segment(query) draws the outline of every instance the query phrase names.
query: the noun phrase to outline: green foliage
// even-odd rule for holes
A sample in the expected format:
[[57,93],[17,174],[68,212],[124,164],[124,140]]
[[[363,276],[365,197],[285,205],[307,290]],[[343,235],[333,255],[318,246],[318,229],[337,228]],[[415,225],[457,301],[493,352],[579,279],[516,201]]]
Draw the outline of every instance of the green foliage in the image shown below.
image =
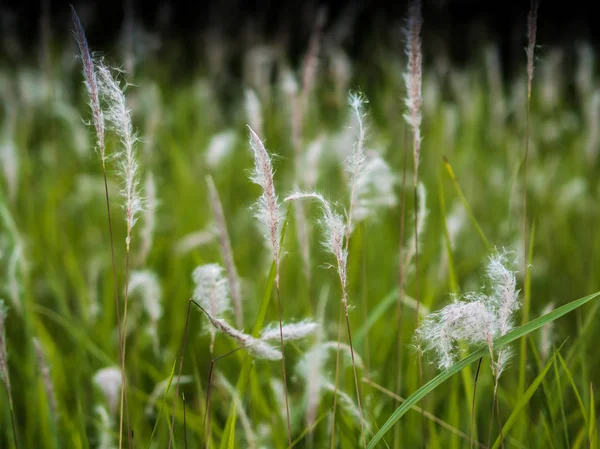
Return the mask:
[[[0,187],[0,293],[7,307],[6,339],[19,447],[116,447],[119,417],[92,379],[98,370],[120,363],[102,171],[98,155],[93,152],[93,131],[80,121],[90,118],[80,77],[56,58],[51,70],[45,73],[24,65],[1,67],[0,145],[13,145],[17,171],[11,172],[8,150],[3,149]],[[224,86],[205,72],[191,73],[188,81],[171,82],[165,65],[149,59],[131,78],[127,98],[140,138],[138,148],[142,181],[151,170],[157,182],[156,225],[148,258],[140,258],[144,214],[132,232],[132,268],[156,272],[161,284],[164,311],[154,337],[140,297],[130,297],[126,364],[129,408],[136,447],[167,447],[174,389],[194,267],[202,263],[223,263],[217,238],[211,237],[213,216],[204,179],[210,173],[221,197],[244,302],[244,329],[257,336],[265,323],[278,320],[272,289],[275,273],[270,255],[249,208],[262,192],[246,178],[251,162],[242,85]],[[597,161],[592,153],[595,122],[589,116],[595,86],[571,99],[559,78],[534,82],[530,131],[528,215],[530,219],[530,274],[525,285],[525,263],[521,267],[518,286],[527,296],[526,316],[520,326],[495,342],[495,349],[511,343],[517,355],[500,380],[499,397],[505,447],[546,448],[597,447],[597,404],[600,365],[597,293],[600,289],[599,182]],[[449,293],[475,290],[491,249],[505,247],[522,255],[522,164],[526,81],[520,77],[495,93],[484,72],[475,66],[468,69],[424,70],[423,136],[419,179],[428,190],[428,219],[419,243],[419,295],[422,312],[437,310],[450,302]],[[487,348],[469,348],[471,354],[440,375],[424,359],[424,385],[420,384],[412,337],[416,325],[414,264],[408,265],[399,326],[397,318],[399,248],[411,246],[412,201],[406,203],[406,237],[399,242],[400,204],[359,225],[350,240],[348,260],[348,293],[354,350],[366,360],[358,375],[386,389],[360,384],[369,448],[391,446],[396,433],[402,447],[420,447],[425,442],[427,448],[468,447],[470,430],[474,362],[487,354]],[[261,447],[287,448],[285,416],[277,384],[281,379],[280,363],[253,359],[242,350],[217,361],[215,368],[236,388],[239,404],[219,382],[211,384],[211,448]],[[336,341],[341,292],[332,259],[322,248],[318,205],[305,203],[309,234],[310,272],[305,276],[295,205],[286,211],[281,268],[281,297],[284,322],[308,318],[324,296],[323,341]],[[349,122],[345,96],[348,87],[323,69],[309,98],[303,129],[302,154],[319,138],[324,139],[315,188],[341,207],[347,207],[349,194],[342,160],[352,149],[352,140],[343,137]],[[395,187],[399,199],[404,160],[403,82],[401,57],[378,48],[373,57],[379,75],[375,83],[358,70],[353,80],[364,85],[370,126],[365,146],[382,154],[400,180]],[[219,334],[211,355],[205,315],[192,309],[183,372],[194,380],[179,387],[185,396],[188,447],[202,447],[206,438],[204,424],[209,361],[236,348],[233,341]],[[312,428],[307,425],[306,381],[295,369],[314,341],[286,345],[292,439],[295,448],[329,447],[333,392],[322,388]],[[289,100],[279,87],[253,85],[262,102],[263,137],[274,156],[276,190],[281,198],[297,187],[296,170]],[[117,138],[108,138],[107,152],[119,295],[124,299],[126,227],[110,157],[118,146]],[[475,399],[477,441],[501,443],[496,422],[489,436],[494,378],[483,361]],[[349,408],[337,404],[337,448],[359,448],[361,426]],[[219,164],[206,157],[212,136],[227,130],[234,136],[231,150]],[[0,396],[0,447],[14,448],[9,403],[3,387]],[[32,342],[37,337],[47,359],[58,410],[53,413]],[[351,364],[345,354],[341,355],[340,390],[356,401]],[[552,346],[560,346],[560,351],[543,355],[540,328],[554,322]],[[179,399],[173,431],[176,447],[183,448],[183,410]],[[402,388],[396,392],[397,342],[402,345]],[[335,348],[324,361],[323,375],[333,383]],[[202,230],[204,242],[192,248],[181,239]],[[409,153],[406,199],[412,199],[412,157]],[[169,387],[149,406],[155,385],[166,380]],[[453,429],[422,416],[417,405]],[[540,317],[541,310],[552,301],[557,309]],[[500,116],[495,112],[500,100],[505,108]],[[402,403],[384,390],[407,399]]]

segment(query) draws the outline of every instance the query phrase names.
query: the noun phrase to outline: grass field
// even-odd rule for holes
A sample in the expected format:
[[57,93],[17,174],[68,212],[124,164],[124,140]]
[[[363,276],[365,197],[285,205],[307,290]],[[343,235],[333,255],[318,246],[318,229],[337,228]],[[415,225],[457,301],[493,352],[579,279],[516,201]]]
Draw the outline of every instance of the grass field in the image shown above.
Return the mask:
[[[228,76],[217,58],[175,81],[172,59],[139,58],[125,74],[110,72],[124,87],[133,129],[119,128],[129,116],[124,110],[111,122],[118,100],[105,98],[107,184],[111,214],[115,279],[113,269],[101,154],[75,40],[50,49],[41,67],[34,61],[0,66],[0,169],[0,285],[4,306],[0,345],[0,448],[210,447],[221,448],[298,448],[415,447],[598,448],[596,398],[600,366],[597,293],[600,289],[600,187],[598,167],[600,94],[593,51],[585,45],[543,49],[537,54],[528,119],[526,53],[518,73],[503,78],[496,47],[472,54],[472,64],[461,68],[427,54],[422,70],[421,145],[417,193],[414,188],[413,129],[404,118],[406,55],[377,46],[368,71],[352,63],[340,47],[320,45],[317,32],[302,66],[293,67],[279,48],[248,44],[240,78]],[[493,355],[510,345],[514,352],[499,381],[495,408],[494,375],[487,344],[452,343],[459,354],[447,370],[438,370],[435,354],[419,352],[415,330],[428,314],[452,303],[452,294],[491,291],[485,272],[491,255],[507,250],[519,291],[513,331],[494,334]],[[332,205],[328,217],[316,199],[283,200],[295,191],[320,192]],[[126,404],[121,404],[121,340],[125,337]],[[285,328],[285,384],[280,361],[264,355],[280,358],[280,315]],[[102,52],[108,64],[121,64],[122,51],[93,48]],[[137,188],[142,201],[137,224],[128,216]],[[267,195],[258,209],[267,225],[266,238],[254,213],[260,195]],[[114,294],[119,300],[119,321],[123,325],[127,297],[127,327],[120,337]],[[281,203],[275,228],[271,201],[273,190]],[[214,313],[213,324],[190,298]],[[268,154],[274,167],[274,187],[269,180]],[[221,319],[242,333],[224,329]],[[272,338],[258,336],[268,326]],[[527,185],[524,189],[527,144]],[[215,206],[215,191],[223,207]]]

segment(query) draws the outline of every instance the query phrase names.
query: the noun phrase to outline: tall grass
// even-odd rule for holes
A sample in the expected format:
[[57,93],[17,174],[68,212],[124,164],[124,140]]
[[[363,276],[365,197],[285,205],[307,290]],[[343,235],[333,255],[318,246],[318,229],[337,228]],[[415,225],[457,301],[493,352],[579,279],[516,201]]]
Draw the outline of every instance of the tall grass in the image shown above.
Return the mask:
[[[132,40],[122,48],[104,48],[104,60],[91,52],[78,15],[72,14],[81,64],[72,64],[74,46],[44,44],[43,68],[0,62],[0,187],[0,293],[7,307],[0,308],[0,447],[78,448],[151,447],[261,448],[460,447],[570,448],[597,447],[598,333],[600,242],[596,231],[600,190],[594,153],[597,80],[591,52],[578,51],[576,79],[551,60],[552,49],[537,52],[536,77],[532,85],[536,27],[546,26],[533,3],[526,52],[514,77],[501,77],[493,47],[485,46],[487,66],[456,67],[428,49],[427,19],[415,1],[408,12],[407,54],[375,40],[369,67],[351,64],[340,37],[348,24],[321,11],[315,18],[298,68],[268,41],[248,41],[241,82],[224,76],[223,41],[207,38],[208,64],[175,81],[169,75],[180,68],[165,55],[140,57]],[[127,82],[104,61],[118,61],[125,56]],[[512,268],[501,248],[518,255],[525,272]],[[127,28],[137,27],[129,3]],[[567,87],[576,81],[578,96],[571,99]],[[517,363],[506,364],[509,345]],[[365,93],[348,95],[349,86]]]

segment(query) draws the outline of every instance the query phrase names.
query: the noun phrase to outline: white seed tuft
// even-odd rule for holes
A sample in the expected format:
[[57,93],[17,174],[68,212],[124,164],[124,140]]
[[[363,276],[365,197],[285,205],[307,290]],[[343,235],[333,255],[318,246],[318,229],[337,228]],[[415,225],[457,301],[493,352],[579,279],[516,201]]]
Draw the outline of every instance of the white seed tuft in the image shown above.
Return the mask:
[[107,367],[96,372],[93,378],[94,384],[100,389],[104,396],[108,405],[109,410],[111,414],[115,414],[120,391],[121,390],[122,382],[121,370],[117,367]]
[[[304,338],[317,330],[318,324],[310,320],[305,320],[295,323],[282,324],[282,331],[284,340],[296,340]],[[268,341],[280,340],[280,331],[278,323],[273,323],[265,328],[261,333],[261,340]]]
[[[219,317],[230,308],[230,299],[227,281],[223,276],[223,270],[221,266],[217,264],[208,264],[197,267],[192,274],[195,286],[193,297],[212,317]],[[215,334],[215,329],[210,326],[211,341],[210,350],[213,350]]]

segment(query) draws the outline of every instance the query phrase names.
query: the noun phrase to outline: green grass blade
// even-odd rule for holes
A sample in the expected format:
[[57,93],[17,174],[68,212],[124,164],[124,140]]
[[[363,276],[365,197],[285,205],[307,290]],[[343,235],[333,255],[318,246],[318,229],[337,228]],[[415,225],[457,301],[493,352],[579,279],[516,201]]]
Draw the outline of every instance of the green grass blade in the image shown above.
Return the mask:
[[574,380],[574,378],[570,370],[568,369],[567,364],[564,359],[560,353],[558,353],[558,358],[562,366],[564,371],[576,397],[582,416],[585,422],[587,428],[589,426],[588,421],[588,415],[584,404],[578,388]]
[[[263,327],[271,297],[275,279],[275,263],[272,262],[258,314],[251,334],[255,337],[258,337]],[[252,358],[246,353],[236,388],[240,398],[243,398],[246,392],[252,365]],[[220,449],[225,449],[225,443],[229,440],[228,447],[232,445],[235,438],[235,426],[237,415],[235,404],[230,409],[225,428],[224,435],[229,435],[229,438],[223,438],[221,442]],[[291,208],[288,208],[282,229],[280,239],[283,243],[287,227]]]
[[590,449],[598,449],[598,438],[596,422],[596,418],[595,409],[596,409],[594,397],[593,385],[594,384],[590,383],[590,415],[588,423],[588,436],[590,445]]
[[[424,397],[455,374],[489,353],[488,348],[484,347],[476,351],[450,368],[442,372],[432,380],[428,382],[408,397],[405,402],[396,409],[385,423],[368,444],[367,449],[372,449],[402,416]],[[545,324],[553,321],[582,306],[600,295],[600,291],[587,296],[573,301],[525,324],[494,341],[494,348],[497,350],[526,335],[540,328]]]
[[459,183],[448,160],[444,156],[444,166],[449,175],[454,186],[456,192],[467,213],[467,214],[477,233],[481,239],[485,246],[488,252],[492,252],[493,249],[490,243],[475,217],[469,204],[466,198],[463,193]]
[[[553,356],[546,364],[543,370],[534,380],[522,396],[520,396],[517,404],[514,408],[509,417],[503,426],[501,435],[505,437],[516,422],[519,416],[531,399],[534,393],[535,393],[552,366],[555,362],[555,356]],[[501,441],[501,437],[499,434],[493,445],[492,449],[496,449],[500,447]]]
[[147,449],[150,449],[153,439],[158,427],[166,401],[167,395],[169,391],[173,378],[175,372],[176,362],[175,360],[169,377],[168,383],[163,396],[155,424],[152,431],[148,444]]

